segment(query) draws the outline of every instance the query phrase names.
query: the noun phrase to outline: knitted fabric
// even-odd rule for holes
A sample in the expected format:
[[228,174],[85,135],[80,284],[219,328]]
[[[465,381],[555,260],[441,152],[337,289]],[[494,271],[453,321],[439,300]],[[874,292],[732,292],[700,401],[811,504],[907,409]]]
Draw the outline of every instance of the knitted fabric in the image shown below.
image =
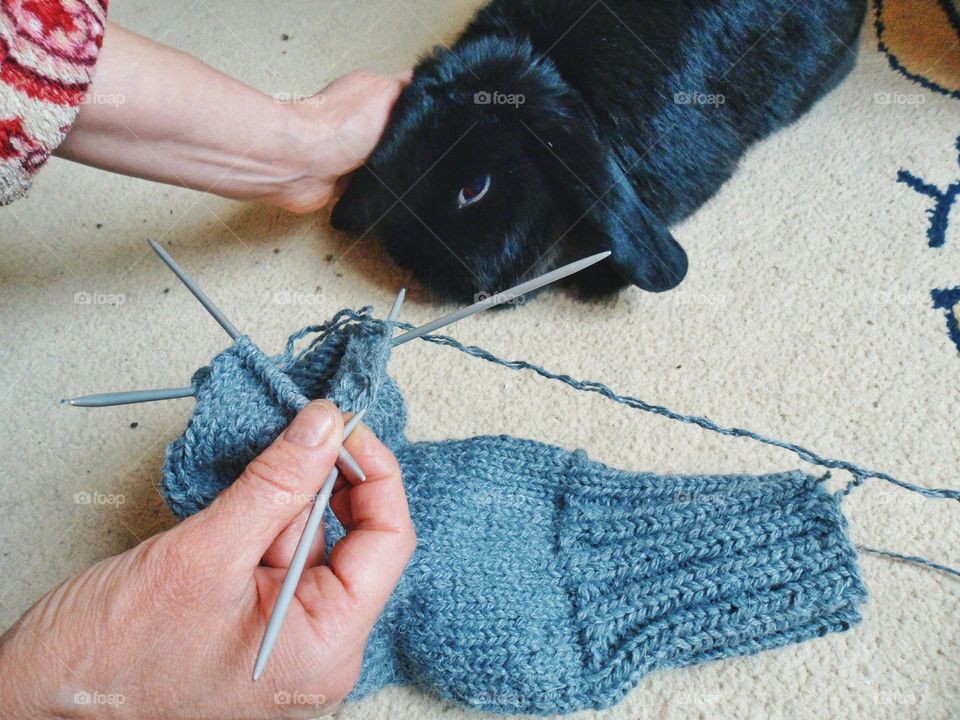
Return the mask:
[[[0,0],[0,205],[8,204],[25,194],[35,174],[67,134],[86,95],[103,39],[108,0]],[[122,97],[108,100],[122,103]]]
[[[305,328],[289,339],[286,354],[269,359],[244,335],[229,348],[215,357],[209,366],[197,370],[192,379],[197,405],[184,433],[167,448],[162,484],[165,497],[177,516],[185,517],[202,509],[239,476],[245,466],[274,440],[309,399],[325,397],[335,402],[344,413],[370,408],[363,421],[389,446],[398,445],[406,413],[398,388],[385,374],[390,349],[386,325],[368,318],[365,322],[348,325],[351,314],[343,311],[327,324]],[[320,335],[298,357],[293,354],[294,343],[312,332]]]
[[[417,550],[368,641],[360,680],[351,697],[361,697],[386,685],[411,683],[465,705],[500,712],[555,713],[608,706],[620,700],[647,672],[772,648],[852,627],[860,618],[857,608],[866,597],[837,497],[826,492],[820,481],[799,471],[761,476],[662,476],[613,470],[578,453],[507,435],[411,444],[404,436],[405,413],[400,391],[386,373],[392,327],[365,315],[342,311],[331,322],[296,333],[283,355],[269,359],[244,337],[193,376],[198,403],[185,433],[168,447],[162,490],[180,517],[201,510],[263,450],[310,397],[327,397],[349,412],[369,407],[366,421],[395,453],[401,465],[418,541]],[[328,548],[342,536],[343,529],[328,512],[326,528]],[[318,335],[304,351],[294,354],[294,343],[315,331]]]

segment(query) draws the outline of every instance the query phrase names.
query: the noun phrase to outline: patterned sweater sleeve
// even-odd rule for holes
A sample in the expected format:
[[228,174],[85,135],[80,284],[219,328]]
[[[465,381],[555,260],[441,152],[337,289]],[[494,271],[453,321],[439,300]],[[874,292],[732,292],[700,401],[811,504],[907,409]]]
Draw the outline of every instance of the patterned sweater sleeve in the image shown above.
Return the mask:
[[34,176],[57,146],[62,142],[75,120],[90,84],[103,39],[108,0],[0,0],[0,205],[9,204],[26,193]]

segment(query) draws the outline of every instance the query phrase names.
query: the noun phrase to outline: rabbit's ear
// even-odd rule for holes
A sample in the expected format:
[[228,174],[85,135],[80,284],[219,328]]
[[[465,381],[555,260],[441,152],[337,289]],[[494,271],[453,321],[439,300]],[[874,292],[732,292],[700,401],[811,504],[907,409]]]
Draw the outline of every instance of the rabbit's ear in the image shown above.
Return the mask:
[[641,200],[611,151],[582,124],[572,123],[557,136],[554,128],[546,123],[542,130],[546,137],[555,136],[551,145],[562,166],[556,171],[567,176],[575,189],[576,203],[582,218],[579,222],[588,224],[600,250],[610,250],[613,267],[623,280],[648,291],[661,292],[674,288],[682,281],[687,271],[688,263],[686,254],[663,223]]
[[688,259],[685,252],[664,224],[638,197],[630,181],[608,151],[599,178],[603,183],[590,182],[592,191],[584,199],[588,204],[587,219],[603,236],[611,253],[611,260],[618,274],[625,280],[647,291],[660,292],[675,288],[684,278],[688,268]]
[[346,189],[333,209],[330,220],[332,226],[337,230],[349,232],[365,232],[375,223],[385,209],[381,207],[383,193],[379,182],[364,164],[354,172]]

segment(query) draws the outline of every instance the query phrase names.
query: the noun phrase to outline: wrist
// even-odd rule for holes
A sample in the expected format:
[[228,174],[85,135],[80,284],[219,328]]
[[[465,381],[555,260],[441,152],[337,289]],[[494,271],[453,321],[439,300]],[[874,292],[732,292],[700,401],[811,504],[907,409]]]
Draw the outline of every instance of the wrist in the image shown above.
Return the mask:
[[259,199],[295,212],[307,212],[315,210],[332,200],[334,186],[339,173],[333,154],[335,139],[322,106],[322,96],[315,96],[296,102],[276,102],[277,126],[282,129],[275,134],[272,146],[267,153],[272,178],[270,191]]
[[2,717],[14,720],[113,720],[122,716],[124,698],[120,695],[94,691],[90,681],[93,676],[91,663],[95,662],[96,651],[77,652],[69,626],[63,626],[55,591],[43,598],[0,638],[0,697],[2,701]]

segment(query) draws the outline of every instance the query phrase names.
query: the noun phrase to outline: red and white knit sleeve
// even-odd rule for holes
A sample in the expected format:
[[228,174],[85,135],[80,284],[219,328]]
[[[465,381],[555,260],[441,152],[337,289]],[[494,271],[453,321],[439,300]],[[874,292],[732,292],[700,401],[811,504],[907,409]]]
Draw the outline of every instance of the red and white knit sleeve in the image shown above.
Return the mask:
[[0,205],[8,204],[26,193],[34,175],[64,138],[74,122],[90,83],[103,38],[108,0],[0,0]]

